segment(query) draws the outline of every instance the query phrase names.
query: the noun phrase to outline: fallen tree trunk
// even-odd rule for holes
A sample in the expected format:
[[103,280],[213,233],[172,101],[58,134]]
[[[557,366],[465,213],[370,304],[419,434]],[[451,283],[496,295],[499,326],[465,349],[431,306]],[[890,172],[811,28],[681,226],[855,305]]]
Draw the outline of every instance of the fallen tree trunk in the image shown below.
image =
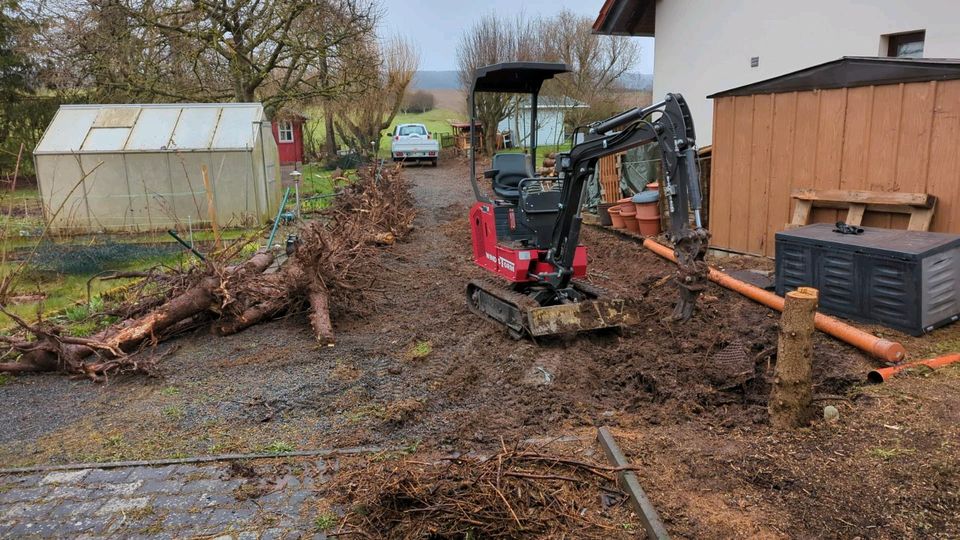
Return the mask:
[[277,272],[264,274],[274,260],[269,252],[259,252],[243,263],[230,266],[211,260],[202,272],[192,271],[182,274],[165,275],[164,284],[171,288],[160,296],[162,304],[147,311],[132,309],[131,313],[140,314],[108,328],[89,339],[61,336],[61,329],[33,326],[12,316],[22,329],[35,336],[35,340],[1,339],[21,356],[18,362],[0,363],[0,372],[19,373],[58,370],[103,381],[109,374],[127,371],[148,371],[153,362],[141,354],[144,350],[173,335],[212,321],[212,330],[219,335],[233,334],[282,314],[310,305],[309,320],[317,339],[325,345],[334,345],[334,335],[330,309],[335,302],[341,309],[364,304],[362,283],[372,283],[378,275],[367,262],[377,246],[389,245],[412,230],[413,204],[407,184],[392,171],[383,171],[379,177],[371,170],[362,175],[360,181],[343,189],[332,207],[323,212],[320,219],[305,223],[299,231],[300,242],[284,266]]

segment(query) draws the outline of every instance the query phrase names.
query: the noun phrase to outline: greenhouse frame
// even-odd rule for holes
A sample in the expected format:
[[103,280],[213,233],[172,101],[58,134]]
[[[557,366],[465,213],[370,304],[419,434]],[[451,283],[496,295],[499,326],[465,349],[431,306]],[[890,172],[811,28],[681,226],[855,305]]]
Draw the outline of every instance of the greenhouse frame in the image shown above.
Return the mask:
[[280,204],[281,190],[279,156],[271,128],[260,103],[195,104],[67,105],[61,106],[34,151],[38,183],[46,220],[51,230],[63,234],[82,234],[102,232],[139,232],[191,227],[202,228],[211,224],[209,209],[213,208],[219,227],[255,227],[273,218]]

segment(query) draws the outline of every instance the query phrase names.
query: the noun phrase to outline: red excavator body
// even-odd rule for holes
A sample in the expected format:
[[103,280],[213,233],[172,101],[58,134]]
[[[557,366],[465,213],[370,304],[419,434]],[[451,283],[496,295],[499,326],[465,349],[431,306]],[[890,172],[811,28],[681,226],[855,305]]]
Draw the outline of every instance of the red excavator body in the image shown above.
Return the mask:
[[[525,283],[534,281],[531,275],[555,272],[556,268],[545,260],[547,251],[518,247],[510,247],[505,243],[501,243],[498,232],[503,231],[508,238],[517,231],[517,218],[513,207],[496,207],[494,203],[476,202],[469,213],[471,227],[474,263],[496,274],[513,283]],[[573,277],[578,278],[587,276],[587,250],[585,246],[579,245],[575,254],[573,264]]]

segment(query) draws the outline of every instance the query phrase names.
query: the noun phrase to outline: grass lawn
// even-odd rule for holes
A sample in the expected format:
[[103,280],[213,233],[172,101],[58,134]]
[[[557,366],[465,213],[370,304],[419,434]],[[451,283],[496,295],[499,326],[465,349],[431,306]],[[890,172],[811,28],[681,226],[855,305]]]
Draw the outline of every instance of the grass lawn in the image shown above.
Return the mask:
[[[64,274],[48,272],[29,271],[19,280],[15,292],[15,296],[42,294],[43,298],[6,305],[6,309],[28,321],[36,321],[38,316],[67,308],[67,319],[72,323],[77,323],[81,323],[77,308],[70,308],[79,302],[85,302],[87,297],[87,282],[97,274],[99,270],[70,274]],[[110,265],[110,270],[124,271],[145,270],[157,265],[178,266],[192,264],[191,255],[181,252],[174,252],[162,255],[155,255],[129,260],[123,263]],[[132,281],[127,279],[104,281],[94,279],[90,283],[90,294],[92,299],[96,299],[100,294]],[[0,275],[17,270],[17,263],[6,263],[0,266]],[[9,329],[13,322],[6,316],[0,313],[0,330]],[[93,331],[82,324],[78,324],[75,330],[71,324],[71,331],[75,331],[75,335],[88,335],[87,330]]]
[[[452,130],[449,124],[449,120],[461,121],[466,119],[462,114],[446,109],[434,109],[423,113],[399,113],[388,128],[384,130],[380,148],[380,157],[389,157],[390,135],[397,124],[408,123],[423,123],[431,133],[450,133]],[[311,108],[306,112],[310,119],[304,128],[306,137],[320,140],[324,140],[324,117],[321,108]]]
[[[423,123],[431,133],[448,133],[452,131],[449,124],[449,120],[465,121],[466,117],[462,114],[448,109],[435,109],[424,113],[401,113],[396,116],[389,127],[385,130],[381,139],[379,157],[384,158],[390,158],[390,143],[391,135],[396,125],[408,123]],[[308,137],[312,136],[318,140],[322,140],[324,136],[323,129],[323,114],[321,109],[316,108],[308,111],[309,121],[305,127]],[[570,143],[558,145],[546,145],[538,146],[537,157],[537,164],[542,163],[544,157],[551,152],[566,151],[570,150]],[[304,183],[306,188],[308,172],[311,166],[306,166],[304,170]],[[525,150],[517,148],[515,149],[502,150],[502,152],[520,152]],[[323,172],[318,167],[314,171]],[[318,177],[318,182],[325,182]]]

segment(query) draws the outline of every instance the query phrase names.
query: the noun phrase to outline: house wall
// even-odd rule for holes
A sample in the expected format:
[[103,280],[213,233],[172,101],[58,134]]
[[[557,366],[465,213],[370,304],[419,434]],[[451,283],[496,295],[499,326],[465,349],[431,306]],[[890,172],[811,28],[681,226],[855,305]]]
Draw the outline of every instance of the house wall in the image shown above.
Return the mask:
[[[542,146],[560,144],[565,140],[564,120],[565,116],[563,109],[553,109],[539,108],[537,115],[537,145]],[[514,146],[520,146],[527,145],[529,136],[531,121],[529,109],[523,109],[519,115],[511,116],[501,121],[498,125],[498,131],[510,131],[514,133]]]
[[[845,56],[886,56],[886,49],[881,42],[881,35],[926,29],[924,54],[926,58],[960,57],[960,0],[810,0],[802,2],[755,0],[658,0],[656,10],[653,100],[658,101],[667,92],[682,92],[691,108],[701,147],[712,142],[713,106],[705,96],[721,91],[766,79]],[[750,58],[759,56],[759,66],[751,69]]]
[[[714,103],[713,161],[710,195],[712,246],[743,252],[773,256],[774,234],[790,221],[793,210],[791,191],[796,188],[859,190],[929,193],[939,198],[931,227],[932,231],[960,233],[960,80],[951,80],[720,98]],[[863,225],[906,229],[908,216],[866,212]],[[844,211],[816,209],[811,222],[833,222],[844,218]]]

